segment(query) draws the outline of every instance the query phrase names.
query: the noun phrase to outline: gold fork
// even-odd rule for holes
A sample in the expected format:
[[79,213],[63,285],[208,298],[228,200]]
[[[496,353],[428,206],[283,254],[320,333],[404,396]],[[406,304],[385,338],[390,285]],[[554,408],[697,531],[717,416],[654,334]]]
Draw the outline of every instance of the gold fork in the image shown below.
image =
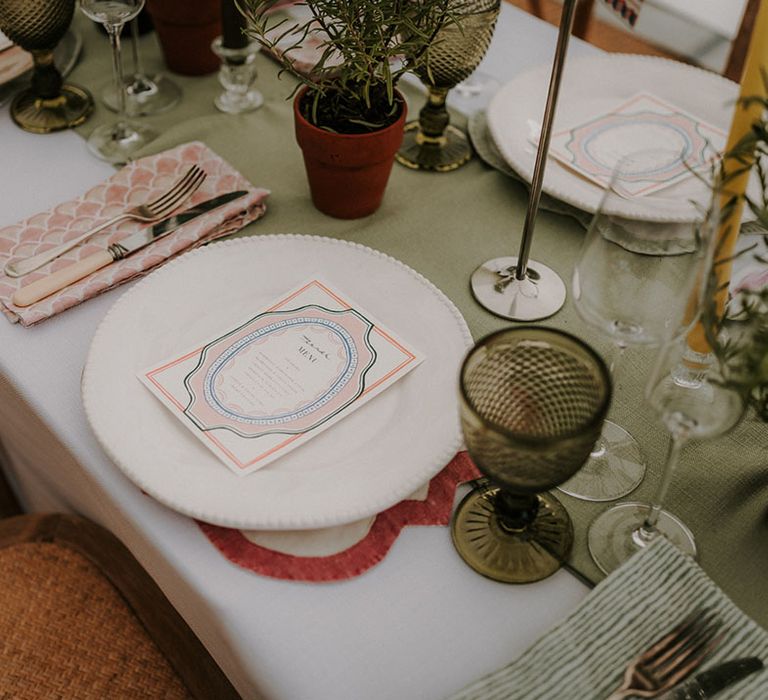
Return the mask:
[[168,215],[197,190],[206,177],[206,173],[197,165],[193,165],[177,182],[164,193],[150,202],[139,204],[103,223],[58,246],[27,258],[10,260],[4,268],[5,274],[14,278],[22,276],[39,268],[58,257],[97,233],[127,219],[131,219],[146,223],[152,223]]
[[688,616],[678,625],[630,662],[626,669],[622,683],[606,700],[617,700],[628,697],[652,698],[672,688],[698,668],[722,640],[724,633],[718,633],[722,623],[716,615],[705,610],[699,609]]

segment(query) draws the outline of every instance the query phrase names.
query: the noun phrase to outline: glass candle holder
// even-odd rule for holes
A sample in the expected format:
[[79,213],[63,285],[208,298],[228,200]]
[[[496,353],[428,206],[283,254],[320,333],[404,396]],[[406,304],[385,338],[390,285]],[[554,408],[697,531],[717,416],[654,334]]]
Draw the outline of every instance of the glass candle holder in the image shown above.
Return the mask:
[[213,100],[217,108],[223,112],[236,114],[258,109],[263,103],[263,95],[257,90],[252,88],[257,76],[255,61],[256,56],[259,50],[259,43],[251,42],[242,47],[233,48],[224,46],[221,37],[217,37],[212,44],[212,50],[222,61],[219,71],[219,80],[225,91]]

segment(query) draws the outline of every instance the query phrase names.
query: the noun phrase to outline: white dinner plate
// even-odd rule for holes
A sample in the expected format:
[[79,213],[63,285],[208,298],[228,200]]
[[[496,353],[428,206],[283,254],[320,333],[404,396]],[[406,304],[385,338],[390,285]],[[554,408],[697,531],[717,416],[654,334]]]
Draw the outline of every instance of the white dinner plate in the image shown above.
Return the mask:
[[[113,305],[94,336],[83,374],[82,393],[86,415],[101,445],[119,468],[141,489],[171,508],[209,523],[246,529],[281,530],[320,528],[343,524],[371,516],[404,499],[443,468],[461,446],[456,390],[459,366],[472,340],[465,322],[456,307],[431,283],[400,261],[365,246],[329,238],[295,235],[264,235],[214,243],[173,260],[138,283]],[[307,279],[320,275],[426,356],[422,364],[379,395],[328,430],[260,470],[244,476],[233,473],[207,449],[138,381],[137,372],[217,333],[223,332]]]
[[[575,126],[598,113],[606,112],[640,91],[651,93],[728,133],[739,86],[717,74],[677,62],[657,57],[622,54],[611,54],[597,57],[570,58],[566,61],[552,133]],[[505,160],[527,181],[531,182],[537,148],[529,139],[532,127],[541,126],[550,79],[551,65],[542,65],[518,75],[500,89],[487,108],[487,120],[492,137]],[[542,189],[550,195],[590,213],[595,212],[602,198],[602,187],[584,178],[550,156],[547,160]],[[653,202],[655,212],[654,221],[689,222],[697,217],[697,209],[690,200],[706,202],[708,197],[707,187],[695,178],[689,178],[657,193],[643,197],[644,203]],[[617,203],[610,213],[631,218],[649,219],[645,204],[639,208],[629,199]],[[633,144],[627,143],[626,153],[634,151]]]

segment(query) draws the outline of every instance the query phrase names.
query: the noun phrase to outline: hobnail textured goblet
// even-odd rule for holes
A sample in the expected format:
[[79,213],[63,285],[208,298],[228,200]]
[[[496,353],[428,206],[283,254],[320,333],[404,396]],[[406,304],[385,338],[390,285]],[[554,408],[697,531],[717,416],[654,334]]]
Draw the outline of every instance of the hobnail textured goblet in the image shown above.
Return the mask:
[[607,366],[589,346],[567,333],[542,327],[522,326],[493,333],[477,343],[465,360],[460,371],[460,405],[462,429],[469,454],[488,481],[468,494],[458,507],[452,522],[452,537],[459,554],[474,570],[497,581],[521,583],[542,579],[554,573],[568,556],[574,538],[570,518],[558,498],[546,492],[571,477],[585,462],[598,436],[611,399],[611,382]]
[[420,112],[418,121],[406,123],[403,143],[396,156],[399,163],[411,168],[444,172],[454,170],[468,161],[471,156],[471,149],[465,133],[449,123],[450,119],[446,106],[447,93],[456,85],[470,76],[481,62],[489,47],[499,12],[500,0],[470,0],[460,2],[456,0],[451,8],[456,18],[440,30],[428,52],[427,59],[414,71],[429,90],[427,102]]
[[85,121],[93,109],[93,99],[89,92],[78,86],[64,83],[61,74],[54,65],[53,50],[66,32],[72,20],[76,0],[0,0],[0,30],[19,46],[33,55],[34,68],[30,87],[17,94],[14,98],[10,108],[13,121],[23,129],[35,133],[47,133],[77,126]]

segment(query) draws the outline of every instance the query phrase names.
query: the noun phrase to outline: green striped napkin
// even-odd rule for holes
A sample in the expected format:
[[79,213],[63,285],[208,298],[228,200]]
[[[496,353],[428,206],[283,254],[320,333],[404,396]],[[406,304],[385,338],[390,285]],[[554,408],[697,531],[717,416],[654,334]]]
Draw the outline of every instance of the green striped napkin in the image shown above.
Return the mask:
[[[627,662],[696,608],[704,606],[718,612],[727,630],[725,639],[703,668],[726,660],[756,655],[768,664],[768,633],[738,609],[697,564],[662,537],[597,585],[570,616],[544,636],[512,663],[480,679],[453,696],[451,700],[535,700],[539,699],[598,700],[606,697],[620,684]],[[763,669],[718,694],[716,700],[765,700],[768,696],[768,670]]]

